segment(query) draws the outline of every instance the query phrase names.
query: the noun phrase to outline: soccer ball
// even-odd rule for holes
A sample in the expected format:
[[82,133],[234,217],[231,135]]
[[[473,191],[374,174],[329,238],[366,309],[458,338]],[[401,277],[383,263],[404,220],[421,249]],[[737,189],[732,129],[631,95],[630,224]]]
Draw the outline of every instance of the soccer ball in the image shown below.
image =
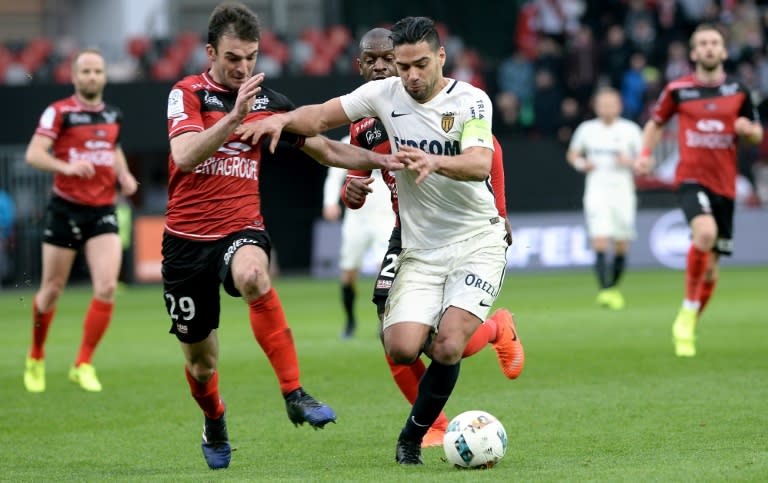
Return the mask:
[[494,416],[484,411],[474,410],[461,413],[451,420],[447,428],[443,441],[443,446],[446,457],[449,462],[460,468],[490,468],[500,461],[506,452],[507,444],[507,438],[505,428]]

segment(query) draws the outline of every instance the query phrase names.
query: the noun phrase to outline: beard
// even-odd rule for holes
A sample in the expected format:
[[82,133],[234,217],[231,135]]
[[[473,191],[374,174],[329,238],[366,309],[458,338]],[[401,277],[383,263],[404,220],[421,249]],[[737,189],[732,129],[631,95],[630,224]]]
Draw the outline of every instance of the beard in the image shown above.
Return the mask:
[[82,88],[77,91],[79,92],[80,96],[87,100],[93,100],[99,97],[99,91],[95,89],[92,89]]
[[713,60],[703,60],[699,61],[699,66],[706,71],[711,72],[717,70],[723,63],[718,59]]

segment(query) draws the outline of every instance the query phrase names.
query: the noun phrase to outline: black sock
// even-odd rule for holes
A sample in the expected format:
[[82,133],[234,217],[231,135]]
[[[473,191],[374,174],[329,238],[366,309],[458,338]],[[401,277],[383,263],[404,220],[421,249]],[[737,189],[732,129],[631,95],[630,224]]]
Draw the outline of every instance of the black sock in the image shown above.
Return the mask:
[[612,277],[611,286],[617,285],[624,271],[625,265],[625,255],[621,254],[621,255],[617,254],[614,258],[613,262],[612,273]]
[[354,309],[355,292],[352,285],[342,285],[342,299],[344,308],[346,313],[347,321],[347,329],[354,328],[355,324]]
[[458,379],[460,367],[460,362],[453,365],[445,365],[433,360],[422,377],[419,386],[418,394],[407,421],[399,437],[413,441],[421,441],[429,428],[437,418],[444,407]]
[[596,251],[596,257],[594,269],[598,278],[599,284],[601,289],[607,289],[610,285],[608,280],[606,263],[605,260],[605,252]]

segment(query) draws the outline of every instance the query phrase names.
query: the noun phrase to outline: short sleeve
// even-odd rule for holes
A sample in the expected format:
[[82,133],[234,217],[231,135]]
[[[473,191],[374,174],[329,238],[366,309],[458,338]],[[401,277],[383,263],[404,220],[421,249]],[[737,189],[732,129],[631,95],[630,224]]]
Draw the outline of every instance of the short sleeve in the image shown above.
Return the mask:
[[386,82],[380,80],[367,82],[348,94],[340,96],[341,105],[345,113],[350,120],[355,120],[367,117],[377,117],[378,115],[372,101],[378,95],[382,95],[380,87]]
[[205,129],[200,111],[201,107],[199,98],[192,92],[188,89],[176,84],[168,95],[167,114],[169,138],[172,138],[184,132],[200,132]]
[[492,105],[489,98],[486,93],[479,89],[474,89],[468,99],[464,104],[462,110],[459,114],[459,119],[462,123],[461,146],[461,150],[463,151],[471,147],[482,147],[494,150],[492,130]]
[[39,119],[35,133],[48,137],[52,139],[57,139],[60,133],[62,125],[62,116],[60,111],[53,105],[49,105],[44,111]]
[[571,139],[569,144],[568,151],[571,151],[584,154],[585,149],[584,136],[586,125],[582,122],[576,129]]
[[661,93],[653,108],[650,118],[659,124],[664,124],[673,116],[677,109],[677,105],[673,97],[672,92],[668,84]]

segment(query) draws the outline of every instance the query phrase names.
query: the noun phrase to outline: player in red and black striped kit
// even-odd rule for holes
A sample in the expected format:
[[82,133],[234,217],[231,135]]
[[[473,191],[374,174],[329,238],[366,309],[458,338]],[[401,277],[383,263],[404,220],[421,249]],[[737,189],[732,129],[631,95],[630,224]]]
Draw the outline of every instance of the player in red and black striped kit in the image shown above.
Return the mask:
[[137,183],[128,168],[124,154],[118,142],[122,117],[119,109],[103,102],[103,92],[106,81],[105,62],[98,50],[89,49],[81,52],[73,59],[72,79],[76,94],[52,104],[44,111],[27,149],[26,159],[29,164],[39,169],[55,173],[52,194],[48,207],[42,247],[42,261],[43,269],[41,285],[33,300],[33,331],[32,346],[27,358],[24,379],[25,388],[32,393],[45,391],[44,345],[55,310],[57,301],[65,286],[78,251],[84,249],[93,287],[93,297],[85,316],[82,342],[73,367],[69,370],[69,378],[87,391],[97,392],[103,389],[91,362],[94,352],[110,323],[122,254],[115,208],[118,182],[123,195],[130,196],[137,190]]
[[[252,75],[259,47],[260,29],[257,16],[241,4],[222,4],[214,9],[209,22],[207,52],[212,65],[207,72],[187,77],[175,84],[169,95],[167,116],[171,151],[169,159],[169,198],[163,244],[163,279],[166,308],[171,320],[171,332],[179,339],[185,358],[185,371],[192,395],[204,413],[203,452],[207,464],[213,469],[229,467],[231,453],[225,419],[225,406],[219,394],[217,363],[218,359],[219,288],[222,284],[229,295],[243,298],[248,305],[250,324],[255,337],[267,356],[277,376],[290,420],[297,425],[306,422],[318,429],[337,418],[334,411],[305,392],[299,380],[299,368],[294,342],[279,297],[272,287],[268,269],[271,244],[260,210],[259,177],[261,158],[261,140],[252,143],[241,140],[236,130],[243,122],[261,119],[293,108],[293,104],[283,95],[262,86],[263,74]],[[325,164],[346,168],[399,167],[393,158],[321,137],[305,138],[287,133],[280,139],[299,148]]]
[[[496,351],[504,374],[511,379],[517,378],[524,367],[524,350],[519,340],[511,313],[505,309],[499,309],[476,330],[464,349],[463,358],[473,355],[491,343]],[[382,79],[396,74],[393,48],[389,30],[378,28],[367,32],[360,41],[360,55],[358,62],[361,74],[366,81]],[[395,223],[373,292],[373,299],[380,321],[383,320],[384,309],[395,275],[395,265],[402,249],[396,180],[388,170],[382,170],[382,178],[391,191],[392,208],[396,216]],[[384,126],[378,118],[364,118],[350,125],[350,143],[366,149],[388,155],[392,149]],[[397,364],[385,354],[391,373],[398,387],[409,402],[413,404],[418,393],[419,382],[427,367],[420,358],[411,364]],[[365,197],[372,190],[369,186],[373,181],[370,170],[350,170],[342,189],[342,199],[346,207],[352,209],[360,208],[365,202]],[[490,180],[499,214],[505,219],[510,243],[511,233],[507,218],[504,184],[503,157],[501,147],[494,137],[494,154]],[[422,447],[441,446],[449,420],[442,411],[422,440]]]
[[673,325],[673,337],[677,356],[690,357],[695,355],[695,326],[717,283],[719,255],[731,255],[732,247],[734,202],[737,171],[737,145],[740,137],[753,144],[761,143],[763,131],[747,88],[735,79],[725,74],[722,62],[728,57],[723,34],[712,25],[702,24],[696,28],[690,40],[691,58],[696,64],[694,73],[671,82],[665,87],[654,109],[652,117],[645,125],[643,136],[643,149],[635,164],[638,174],[647,174],[653,167],[652,151],[659,141],[664,123],[676,113],[679,120],[679,144],[680,154],[675,179],[680,203],[692,231],[692,243],[687,256],[685,298]]

